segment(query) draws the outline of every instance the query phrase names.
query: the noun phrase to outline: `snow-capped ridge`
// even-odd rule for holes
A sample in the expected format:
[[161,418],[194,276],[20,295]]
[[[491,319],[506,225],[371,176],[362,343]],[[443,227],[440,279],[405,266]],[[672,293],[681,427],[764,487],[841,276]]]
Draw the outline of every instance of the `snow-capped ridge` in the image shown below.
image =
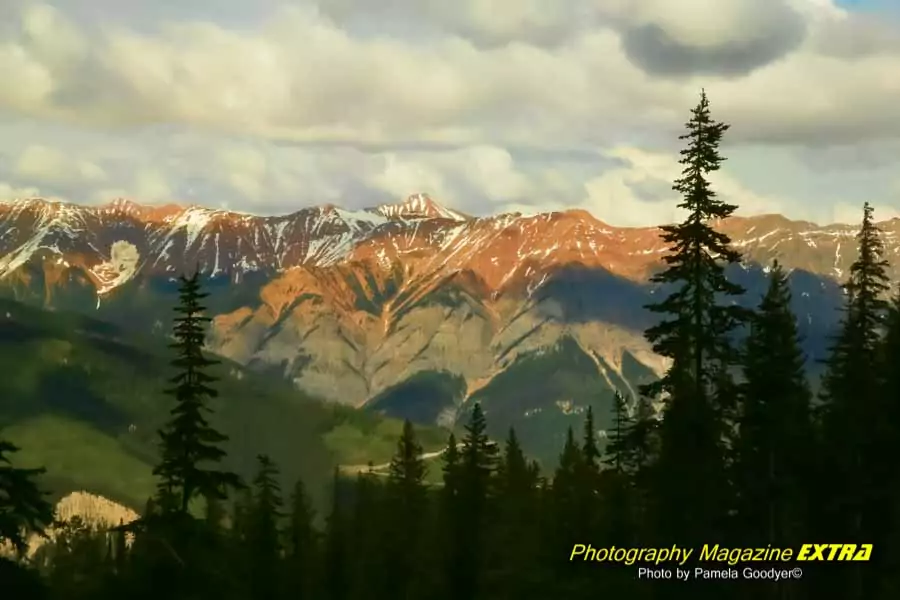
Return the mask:
[[411,195],[402,202],[383,204],[376,207],[373,211],[390,219],[445,219],[455,221],[468,221],[471,217],[459,212],[445,207],[435,201],[427,193],[418,193]]

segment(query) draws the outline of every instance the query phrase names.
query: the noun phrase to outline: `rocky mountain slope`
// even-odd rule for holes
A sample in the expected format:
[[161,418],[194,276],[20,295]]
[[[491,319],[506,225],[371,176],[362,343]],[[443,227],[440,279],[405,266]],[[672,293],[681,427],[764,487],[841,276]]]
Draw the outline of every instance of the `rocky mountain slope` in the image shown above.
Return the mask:
[[[210,342],[212,349],[243,364],[289,378],[308,393],[353,406],[366,406],[427,422],[454,422],[464,398],[480,398],[498,432],[515,423],[540,456],[542,447],[557,449],[564,428],[590,403],[606,415],[612,388],[630,392],[665,368],[641,337],[650,317],[641,307],[658,291],[646,283],[666,251],[656,228],[616,228],[578,210],[528,216],[507,214],[476,218],[453,211],[420,194],[399,203],[353,212],[330,205],[303,209],[286,216],[261,217],[198,207],[149,207],[122,200],[91,208],[30,198],[0,206],[0,291],[45,307],[76,309],[131,327],[160,330],[169,318],[167,297],[174,291],[174,276],[198,268],[207,276],[215,320]],[[838,287],[855,255],[855,225],[819,225],[769,215],[731,219],[718,225],[745,254],[746,264],[734,274],[748,289],[747,302],[754,305],[764,287],[766,267],[774,257],[793,270],[795,304],[812,358],[821,354],[825,337],[835,322],[840,295]],[[900,220],[881,223],[890,259],[900,253]]]

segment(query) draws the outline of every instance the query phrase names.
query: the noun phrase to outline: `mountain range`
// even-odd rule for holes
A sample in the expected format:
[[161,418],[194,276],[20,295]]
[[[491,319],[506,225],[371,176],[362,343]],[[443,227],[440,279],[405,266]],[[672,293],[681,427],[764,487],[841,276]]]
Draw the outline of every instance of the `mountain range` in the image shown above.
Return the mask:
[[[305,208],[284,216],[257,216],[193,206],[146,206],[121,199],[105,205],[84,206],[35,198],[0,204],[0,294],[47,309],[77,311],[144,333],[166,331],[179,275],[199,270],[205,279],[213,321],[208,343],[211,350],[253,370],[287,379],[308,395],[423,423],[454,425],[467,401],[480,400],[495,436],[514,424],[529,452],[543,460],[552,460],[567,426],[580,423],[585,407],[593,406],[601,428],[607,423],[614,388],[630,395],[665,369],[665,362],[653,353],[641,334],[653,319],[643,306],[665,291],[649,281],[667,251],[658,228],[614,228],[580,209],[527,216],[517,213],[475,217],[444,207],[426,194],[416,194],[399,203],[352,211],[329,205]],[[754,306],[762,294],[771,261],[776,258],[791,271],[794,305],[813,372],[839,316],[842,281],[855,257],[856,224],[819,225],[772,215],[732,218],[714,225],[729,235],[746,260],[730,274],[747,289],[745,304]],[[900,219],[880,223],[889,260],[900,254]],[[890,273],[896,278],[900,264],[893,262]]]

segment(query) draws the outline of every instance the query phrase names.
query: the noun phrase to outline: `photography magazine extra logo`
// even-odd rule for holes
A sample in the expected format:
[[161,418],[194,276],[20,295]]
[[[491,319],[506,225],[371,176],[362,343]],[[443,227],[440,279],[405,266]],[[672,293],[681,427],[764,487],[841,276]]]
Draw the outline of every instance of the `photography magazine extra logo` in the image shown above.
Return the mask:
[[[870,560],[873,544],[833,543],[818,543],[802,544],[799,548],[755,547],[723,547],[718,544],[704,544],[698,553],[696,548],[678,546],[637,548],[607,547],[594,548],[589,544],[576,544],[572,547],[569,562],[589,562],[638,566],[637,578],[650,580],[733,579],[764,579],[777,581],[802,578],[804,572],[800,566],[787,566],[780,568],[771,563],[806,562],[845,562],[850,561],[865,562]],[[694,568],[686,567],[693,557],[695,564]],[[738,565],[745,565],[741,570]]]

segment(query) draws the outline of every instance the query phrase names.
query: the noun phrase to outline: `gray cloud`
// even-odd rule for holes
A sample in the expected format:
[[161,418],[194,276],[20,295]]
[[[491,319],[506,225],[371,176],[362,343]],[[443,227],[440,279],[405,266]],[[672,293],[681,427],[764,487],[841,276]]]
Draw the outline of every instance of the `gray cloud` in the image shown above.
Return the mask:
[[[648,73],[663,76],[680,76],[702,74],[727,76],[732,77],[745,75],[778,59],[797,49],[804,40],[807,30],[805,19],[784,0],[753,1],[753,12],[733,11],[734,19],[711,26],[734,27],[733,35],[720,35],[701,40],[704,20],[696,25],[698,35],[696,44],[680,38],[679,33],[685,33],[685,25],[680,18],[624,26],[622,33],[623,48],[630,59]],[[673,10],[678,10],[678,3],[669,3]],[[746,0],[735,4],[746,4],[751,0]]]
[[623,46],[631,59],[648,73],[665,76],[677,76],[701,74],[740,76],[745,75],[783,56],[797,47],[802,41],[803,22],[799,20],[794,20],[798,27],[777,32],[763,38],[743,42],[729,43],[711,48],[685,46],[670,38],[663,29],[656,25],[648,25],[626,31],[623,35]]

